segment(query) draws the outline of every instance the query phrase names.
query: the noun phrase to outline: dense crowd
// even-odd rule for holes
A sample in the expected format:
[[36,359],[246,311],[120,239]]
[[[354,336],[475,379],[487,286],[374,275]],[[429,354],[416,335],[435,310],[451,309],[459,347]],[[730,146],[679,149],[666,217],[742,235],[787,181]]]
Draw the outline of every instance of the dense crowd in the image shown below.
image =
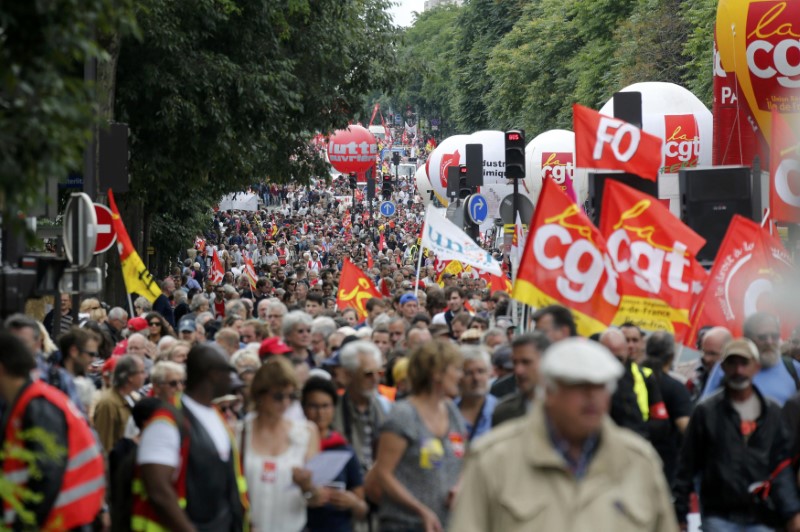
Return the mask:
[[[13,529],[212,530],[310,531],[511,530],[674,530],[699,511],[705,530],[800,530],[800,498],[794,457],[800,452],[799,327],[791,338],[781,338],[778,316],[758,312],[747,319],[744,338],[733,338],[723,324],[703,324],[699,360],[676,367],[677,344],[667,331],[644,332],[633,324],[613,327],[591,339],[578,338],[571,310],[556,305],[537,309],[526,322],[512,319],[509,296],[469,270],[457,276],[440,270],[435,257],[423,256],[422,272],[415,274],[423,206],[411,183],[400,180],[392,194],[399,210],[393,218],[372,217],[362,191],[349,188],[346,178],[310,186],[263,187],[260,211],[216,211],[209,227],[160,286],[162,295],[152,302],[139,296],[130,310],[85,297],[73,321],[70,297],[61,297],[58,327],[51,312],[40,322],[21,313],[8,318],[0,335],[0,396],[4,405],[4,441],[33,451],[38,475],[28,475],[21,459],[4,460],[4,477],[38,495],[6,506],[5,523]],[[365,313],[336,306],[344,258],[363,268],[382,296],[366,300]],[[47,444],[17,435],[33,428],[43,429],[66,453],[52,455]],[[212,281],[215,251],[225,273],[220,282]],[[253,279],[246,273],[248,260],[255,266]]]

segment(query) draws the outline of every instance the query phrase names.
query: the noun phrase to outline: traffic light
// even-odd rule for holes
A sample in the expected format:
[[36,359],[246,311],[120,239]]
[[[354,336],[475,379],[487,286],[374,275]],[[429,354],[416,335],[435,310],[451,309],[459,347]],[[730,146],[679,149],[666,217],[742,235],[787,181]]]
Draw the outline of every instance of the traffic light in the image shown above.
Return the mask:
[[366,178],[367,184],[366,188],[367,192],[367,199],[370,203],[375,197],[375,167],[373,166],[366,171]]
[[460,165],[458,171],[459,169],[459,178],[458,195],[459,199],[464,199],[469,196],[472,192],[471,188],[468,184],[468,170],[466,165]]
[[390,174],[384,174],[383,177],[382,189],[382,193],[384,200],[389,200],[391,197],[393,191],[393,187]]
[[399,165],[401,160],[401,156],[399,152],[395,151],[392,156],[392,161],[395,167],[395,169]]
[[525,134],[523,130],[510,130],[505,133],[506,176],[509,179],[523,179],[525,176]]
[[357,181],[356,174],[354,173],[350,173],[349,176],[349,187],[354,190],[357,188]]

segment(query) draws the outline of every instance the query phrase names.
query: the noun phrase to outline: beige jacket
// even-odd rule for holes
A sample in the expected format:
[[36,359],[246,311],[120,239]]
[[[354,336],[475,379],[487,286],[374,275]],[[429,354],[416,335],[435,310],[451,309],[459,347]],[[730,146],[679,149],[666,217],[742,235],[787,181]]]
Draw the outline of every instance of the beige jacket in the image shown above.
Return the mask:
[[542,402],[535,402],[530,415],[506,423],[479,439],[471,449],[449,526],[453,532],[576,531],[609,532],[644,531],[675,532],[677,526],[671,498],[658,456],[650,444],[632,432],[618,427],[607,417],[601,430],[600,441],[584,478],[577,482],[566,467],[563,459],[553,446],[547,432]]

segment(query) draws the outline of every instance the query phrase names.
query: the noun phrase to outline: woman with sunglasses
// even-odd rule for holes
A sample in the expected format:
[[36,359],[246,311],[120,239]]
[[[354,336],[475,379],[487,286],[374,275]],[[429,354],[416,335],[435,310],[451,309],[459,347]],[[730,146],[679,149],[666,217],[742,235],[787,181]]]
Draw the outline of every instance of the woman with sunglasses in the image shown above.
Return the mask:
[[153,386],[153,395],[165,402],[171,404],[176,404],[176,398],[179,393],[183,392],[186,376],[184,366],[175,362],[165,360],[157,363],[153,367],[151,371],[151,379]]
[[147,314],[146,318],[148,325],[148,340],[154,344],[158,344],[159,340],[165,336],[170,336],[172,335],[169,327],[166,322],[158,312],[152,312]]
[[240,430],[240,447],[244,461],[244,468],[251,504],[251,521],[258,530],[274,532],[296,532],[304,529],[307,519],[307,506],[321,506],[327,502],[327,492],[311,483],[311,473],[302,467],[307,461],[319,452],[320,445],[319,434],[315,425],[307,421],[300,422],[287,419],[283,416],[297,396],[298,384],[293,367],[283,356],[272,356],[266,360],[256,373],[250,387],[251,400],[254,407],[254,415],[246,418]]

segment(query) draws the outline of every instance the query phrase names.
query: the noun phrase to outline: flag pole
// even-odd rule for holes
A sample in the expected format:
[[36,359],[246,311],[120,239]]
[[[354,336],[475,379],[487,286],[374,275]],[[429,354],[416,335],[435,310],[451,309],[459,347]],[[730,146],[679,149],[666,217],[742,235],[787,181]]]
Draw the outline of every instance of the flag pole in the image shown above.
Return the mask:
[[420,246],[418,251],[419,255],[417,264],[415,290],[414,294],[415,298],[418,297],[421,264],[424,250],[424,246],[420,243]]
[[129,291],[128,293],[126,289],[127,294],[128,304],[129,302],[130,316],[131,318],[136,317],[135,314],[131,296],[130,292]]

